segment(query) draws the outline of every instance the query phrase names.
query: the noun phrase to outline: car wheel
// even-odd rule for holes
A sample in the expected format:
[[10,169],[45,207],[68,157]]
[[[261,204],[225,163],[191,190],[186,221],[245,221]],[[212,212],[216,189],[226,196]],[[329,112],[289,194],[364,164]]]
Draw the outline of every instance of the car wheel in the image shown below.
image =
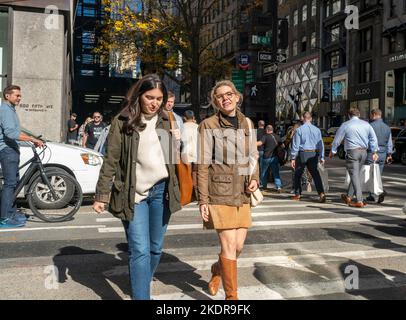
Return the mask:
[[345,159],[346,153],[344,149],[344,147],[340,146],[338,149],[337,154],[338,152],[338,157],[341,159]]
[[406,150],[402,150],[401,154],[400,155],[400,160],[403,165],[406,165]]
[[49,188],[40,176],[33,180],[32,185],[32,196],[35,206],[39,209],[60,209],[67,205],[72,198],[75,190],[75,186],[70,182],[63,178],[63,175],[58,175],[57,170],[52,172],[47,172],[46,175],[48,179],[55,191],[58,197],[57,201],[54,199],[51,193]]

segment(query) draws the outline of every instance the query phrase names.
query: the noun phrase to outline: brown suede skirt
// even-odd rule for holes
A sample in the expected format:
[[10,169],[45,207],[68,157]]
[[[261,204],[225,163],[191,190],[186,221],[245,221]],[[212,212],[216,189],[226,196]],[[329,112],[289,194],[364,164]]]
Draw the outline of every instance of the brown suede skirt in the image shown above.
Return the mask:
[[209,222],[203,222],[204,229],[226,229],[249,228],[252,226],[251,209],[250,204],[245,204],[241,207],[222,205],[213,205],[208,204],[209,214]]

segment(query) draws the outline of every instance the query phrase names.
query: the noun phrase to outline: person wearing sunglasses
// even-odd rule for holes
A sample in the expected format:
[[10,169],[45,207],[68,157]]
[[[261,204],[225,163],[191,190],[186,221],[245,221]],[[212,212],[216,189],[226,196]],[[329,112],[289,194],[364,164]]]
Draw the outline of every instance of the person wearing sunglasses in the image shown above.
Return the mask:
[[[218,110],[216,114],[204,120],[199,127],[200,144],[197,175],[198,179],[199,207],[205,229],[215,229],[218,235],[221,248],[218,260],[211,267],[212,276],[208,285],[209,294],[215,296],[222,281],[226,300],[238,300],[237,269],[237,259],[241,252],[246,238],[248,229],[252,226],[250,196],[259,186],[258,155],[256,135],[253,129],[255,125],[239,109],[242,103],[242,96],[231,81],[219,81],[214,87],[211,94],[212,105]],[[256,162],[255,166],[251,166],[250,158]]]
[[90,149],[94,149],[100,136],[103,131],[103,129],[107,127],[107,124],[102,121],[102,115],[98,112],[94,112],[93,115],[93,121],[88,124],[85,129],[85,133],[83,139],[83,146]]

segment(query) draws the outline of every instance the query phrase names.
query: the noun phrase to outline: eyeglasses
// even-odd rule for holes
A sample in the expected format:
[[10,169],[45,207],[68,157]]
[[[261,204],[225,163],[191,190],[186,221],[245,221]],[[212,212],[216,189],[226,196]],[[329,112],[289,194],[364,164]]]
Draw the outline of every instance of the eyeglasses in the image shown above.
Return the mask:
[[96,119],[101,118],[101,116],[95,116],[92,118]]
[[224,94],[215,95],[215,98],[220,101],[224,100],[225,99],[231,100],[235,95],[235,93],[233,92],[228,92]]

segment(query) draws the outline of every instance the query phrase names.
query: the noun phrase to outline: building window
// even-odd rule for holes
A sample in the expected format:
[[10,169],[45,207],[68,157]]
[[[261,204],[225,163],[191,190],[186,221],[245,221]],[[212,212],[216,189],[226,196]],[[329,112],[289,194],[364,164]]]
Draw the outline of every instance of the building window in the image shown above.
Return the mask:
[[395,0],[391,0],[389,1],[390,3],[389,14],[391,18],[392,18],[396,16],[396,5]]
[[367,83],[372,81],[372,60],[368,60],[368,61],[361,62],[360,67],[360,83]]
[[340,34],[340,25],[335,25],[331,27],[330,34],[330,43],[333,43],[339,40]]
[[316,0],[312,0],[312,17],[316,16],[317,14],[317,4]]
[[360,31],[360,52],[363,52],[368,51],[372,49],[372,27],[371,27],[364,30]]
[[341,0],[335,0],[333,1],[333,5],[332,7],[333,11],[332,14],[334,15],[340,12],[341,10]]
[[330,5],[328,1],[325,5],[325,16],[327,19],[330,15]]
[[340,53],[339,51],[335,51],[330,54],[330,67],[331,69],[335,69],[339,68],[340,64]]
[[313,32],[311,36],[311,48],[314,49],[316,48],[316,32]]
[[396,35],[391,35],[389,38],[389,53],[391,54],[397,52],[397,46],[398,46],[397,42]]
[[292,50],[292,55],[295,56],[298,54],[298,43],[295,39],[295,41],[293,41],[292,48],[293,52]]
[[295,10],[293,16],[293,24],[295,27],[298,23],[298,10]]
[[304,5],[302,9],[302,20],[304,23],[307,19],[307,5]]
[[307,38],[305,35],[302,39],[302,43],[301,52],[306,52],[307,48]]

